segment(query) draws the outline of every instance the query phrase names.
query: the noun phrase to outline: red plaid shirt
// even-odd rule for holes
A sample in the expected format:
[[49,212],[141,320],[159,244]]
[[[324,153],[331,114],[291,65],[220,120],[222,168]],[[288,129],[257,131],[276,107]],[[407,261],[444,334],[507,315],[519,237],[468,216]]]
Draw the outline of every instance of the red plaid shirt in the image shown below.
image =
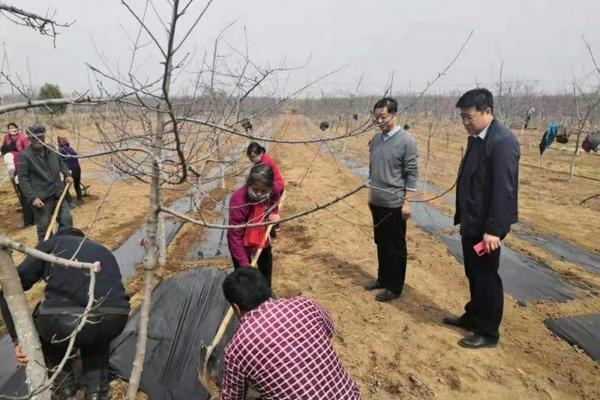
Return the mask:
[[242,317],[239,328],[225,350],[225,371],[222,383],[221,400],[243,400],[246,392],[246,382],[251,383],[268,400],[350,400],[361,399],[358,387],[345,371],[330,342],[334,332],[334,325],[328,312],[309,299],[298,297],[291,299],[269,300]]

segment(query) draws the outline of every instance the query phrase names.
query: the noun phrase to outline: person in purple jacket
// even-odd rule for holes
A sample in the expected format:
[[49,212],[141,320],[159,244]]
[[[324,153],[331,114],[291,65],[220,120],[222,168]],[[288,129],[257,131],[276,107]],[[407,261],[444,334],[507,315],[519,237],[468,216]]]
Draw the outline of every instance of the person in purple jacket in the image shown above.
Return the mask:
[[68,139],[64,137],[59,136],[57,139],[59,147],[58,150],[63,157],[61,157],[63,161],[67,167],[71,172],[73,179],[73,184],[76,194],[77,200],[82,202],[81,177],[81,170],[78,158],[67,157],[70,156],[77,156],[78,154],[75,150],[71,148]]
[[[274,172],[268,164],[257,164],[251,170],[245,184],[240,187],[233,193],[229,202],[229,225],[240,225],[258,223],[268,221],[276,221],[280,219],[278,212],[278,197],[272,195],[274,186]],[[266,225],[257,227],[242,227],[229,229],[227,233],[228,246],[235,269],[242,267],[250,267],[251,258],[258,248],[264,248],[256,265],[271,286],[272,268],[272,260],[271,245],[269,240],[265,241]]]

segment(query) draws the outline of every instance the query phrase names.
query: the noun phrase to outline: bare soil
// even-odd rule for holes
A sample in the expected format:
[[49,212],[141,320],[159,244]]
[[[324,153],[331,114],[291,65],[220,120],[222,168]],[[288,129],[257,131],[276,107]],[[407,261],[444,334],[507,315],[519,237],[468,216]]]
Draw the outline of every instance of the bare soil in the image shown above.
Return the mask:
[[[274,289],[283,296],[303,295],[313,297],[332,312],[337,324],[335,346],[352,376],[359,382],[364,397],[370,399],[417,399],[430,398],[453,399],[489,398],[500,399],[591,399],[600,398],[600,367],[587,356],[556,337],[541,322],[549,316],[586,312],[600,312],[600,299],[592,296],[564,304],[542,303],[521,307],[507,294],[499,348],[474,351],[462,349],[455,343],[465,332],[440,325],[441,318],[448,313],[460,313],[469,293],[462,266],[448,252],[442,243],[410,224],[408,232],[409,261],[406,286],[401,298],[386,304],[374,301],[373,294],[363,291],[362,285],[376,276],[376,257],[365,191],[347,201],[284,226],[280,240],[275,245]],[[299,152],[292,147],[279,147],[273,152],[288,182],[288,213],[309,208],[357,186],[361,181],[342,167],[338,167],[325,149],[300,186],[293,184],[302,175],[317,147],[309,145],[307,151]],[[308,132],[317,132],[317,125],[300,116],[289,116],[288,133],[289,138],[306,139]],[[589,238],[597,237],[599,226],[584,218],[599,220],[590,209],[577,210],[571,221],[583,213],[582,223],[590,223],[589,232],[582,228],[571,228],[575,238],[583,243]],[[449,156],[441,157],[442,150],[432,154],[432,176],[443,177],[456,171]],[[566,194],[559,190],[565,180],[554,183],[556,194],[553,198],[567,202],[585,190],[576,184],[570,186],[574,192]],[[357,148],[364,147],[356,156],[366,157],[367,135],[353,140]],[[527,194],[537,191],[522,181],[521,201],[535,202]],[[525,210],[525,218],[537,227],[553,225],[537,224],[535,210]],[[535,187],[551,192],[551,184],[539,182]],[[548,201],[537,199],[539,207],[548,207]],[[565,213],[574,206],[557,204]],[[536,180],[526,170],[524,179]]]
[[[375,302],[373,293],[364,292],[361,286],[375,277],[377,265],[366,192],[364,191],[330,208],[284,224],[274,247],[274,288],[279,296],[309,296],[327,308],[334,317],[337,328],[334,345],[351,376],[355,378],[365,399],[600,399],[600,366],[584,354],[553,335],[542,325],[545,318],[595,312],[600,312],[600,298],[592,295],[562,304],[541,302],[522,307],[506,294],[500,345],[494,349],[468,351],[455,344],[466,332],[441,325],[441,318],[448,313],[460,313],[468,295],[467,282],[462,267],[438,240],[420,230],[411,222],[407,233],[409,254],[407,281],[402,297],[386,304]],[[552,233],[590,251],[600,251],[600,202],[591,202],[585,206],[577,206],[580,200],[600,190],[600,181],[577,177],[569,184],[564,173],[570,152],[552,149],[544,156],[544,170],[524,164],[539,165],[535,153],[539,131],[526,131],[521,138],[523,153],[520,188],[520,217],[538,234]],[[326,148],[322,148],[311,168],[307,169],[320,146],[308,145],[269,145],[268,150],[279,165],[287,183],[287,199],[283,209],[284,216],[313,207],[357,187],[362,181],[335,162]],[[103,178],[103,169],[87,159],[82,164],[85,184],[92,183],[92,194],[73,213],[77,226],[85,228],[94,220],[97,208],[110,188],[110,192],[94,226],[92,237],[113,250],[144,222],[147,205],[147,186],[133,180],[119,180],[111,186]],[[423,122],[412,127],[410,132],[417,138],[421,153],[421,175],[444,189],[452,185],[466,136],[459,126],[448,124],[435,133],[428,168],[426,164],[427,124]],[[183,256],[204,232],[201,228],[186,223],[170,247],[167,266],[156,271],[156,279],[160,280],[186,269],[203,265],[229,266],[229,259],[214,259],[197,262],[186,261]],[[596,289],[600,288],[598,277],[576,266],[557,260],[544,250],[510,237],[509,245],[543,260],[565,278],[583,282]],[[30,245],[35,243],[34,229],[17,230],[21,215],[15,213],[16,201],[8,184],[0,186],[0,232]],[[273,122],[272,131],[277,138],[308,139],[310,133],[320,133],[318,123],[300,115],[285,115]],[[346,140],[345,151],[358,161],[366,164],[368,155],[367,145],[370,133]],[[592,155],[579,155],[575,173],[596,178],[600,157]],[[136,303],[140,284],[139,277],[132,277],[127,286]],[[124,383],[114,382],[113,399],[124,398]],[[433,204],[450,215],[453,208],[440,199]],[[210,194],[217,201],[225,195],[225,190],[216,190]],[[234,190],[237,179],[228,179],[226,190]],[[81,143],[81,152],[94,146],[90,143]],[[41,292],[30,296],[32,302],[38,300]],[[336,147],[341,152],[345,145],[340,142]],[[217,216],[204,212],[208,220]],[[246,161],[241,154],[240,165]]]

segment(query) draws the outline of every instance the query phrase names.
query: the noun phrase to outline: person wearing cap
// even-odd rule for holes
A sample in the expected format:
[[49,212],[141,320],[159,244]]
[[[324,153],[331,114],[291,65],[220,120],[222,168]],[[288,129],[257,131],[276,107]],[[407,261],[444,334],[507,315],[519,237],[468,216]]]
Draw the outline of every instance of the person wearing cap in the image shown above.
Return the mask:
[[[76,257],[78,261],[91,263],[100,262],[100,271],[96,273],[96,279],[94,291],[95,299],[84,326],[77,334],[75,344],[81,355],[82,369],[82,378],[87,400],[101,400],[108,399],[110,342],[122,332],[127,322],[130,305],[129,298],[124,289],[118,263],[110,250],[85,236],[78,228],[66,228],[58,231],[56,235],[50,239],[39,243],[36,249],[46,253],[69,259]],[[23,289],[28,290],[35,284],[42,280],[46,282],[43,299],[36,307],[33,316],[34,322],[41,341],[42,349],[49,372],[61,362],[65,355],[68,342],[62,339],[70,336],[77,326],[89,300],[90,275],[87,270],[63,267],[28,255],[17,269]],[[52,399],[74,400],[77,392],[71,363],[67,362],[55,380],[52,389]],[[0,289],[0,311],[6,327],[15,346],[15,356],[17,364],[22,367],[27,366],[27,355],[20,346],[13,321],[3,294]]]
[[[45,127],[38,125],[27,128],[30,139],[31,145],[20,154],[18,176],[21,188],[27,202],[33,206],[34,219],[37,227],[38,240],[42,241],[49,225],[52,214],[64,189],[64,185],[60,176],[61,172],[67,183],[73,184],[71,173],[62,160],[53,146],[45,144]],[[58,213],[58,223],[61,228],[72,226],[72,217],[68,205],[63,202]]]

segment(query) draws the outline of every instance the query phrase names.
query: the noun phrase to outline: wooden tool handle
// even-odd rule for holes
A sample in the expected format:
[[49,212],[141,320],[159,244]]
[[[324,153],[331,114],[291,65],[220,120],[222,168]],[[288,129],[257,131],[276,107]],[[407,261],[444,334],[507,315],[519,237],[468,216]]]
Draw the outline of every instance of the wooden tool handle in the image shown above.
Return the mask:
[[49,224],[43,241],[48,240],[51,234],[56,232],[55,227],[59,212],[63,201],[70,187],[70,183],[67,182],[63,191],[56,205]]

